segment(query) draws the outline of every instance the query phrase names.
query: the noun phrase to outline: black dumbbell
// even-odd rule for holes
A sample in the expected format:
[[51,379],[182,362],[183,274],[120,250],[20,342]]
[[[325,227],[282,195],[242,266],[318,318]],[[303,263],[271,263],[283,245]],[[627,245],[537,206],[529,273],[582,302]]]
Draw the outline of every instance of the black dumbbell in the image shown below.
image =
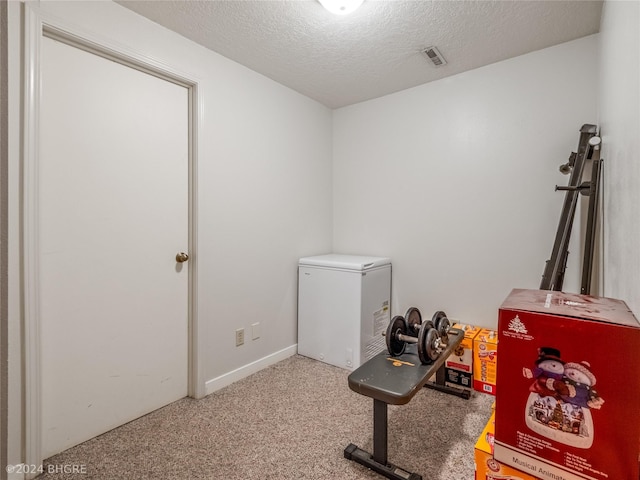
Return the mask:
[[438,332],[430,320],[419,326],[418,337],[407,335],[407,323],[404,317],[400,316],[395,316],[391,321],[385,334],[387,347],[389,354],[393,356],[399,356],[403,354],[406,348],[407,343],[416,344],[418,348],[418,356],[422,364],[427,364],[431,363],[438,358],[445,345],[441,340]]
[[392,318],[385,334],[387,347],[389,354],[393,356],[398,356],[404,353],[407,343],[417,343],[417,337],[407,335],[407,325],[403,316],[396,316]]
[[[438,359],[438,358],[446,346],[445,342],[441,336],[438,330],[434,325],[432,321],[427,321],[422,326],[419,332],[417,346],[418,344],[418,353],[421,363],[425,364],[429,364]],[[448,335],[446,335],[447,340],[448,342]]]
[[[451,325],[444,311],[438,311],[434,314],[433,319],[423,323],[420,311],[416,307],[412,307],[407,310],[405,317],[397,316],[392,319],[385,335],[388,351],[393,356],[398,356],[404,353],[407,343],[418,344],[418,353],[421,363],[428,364],[436,360],[448,344],[448,332]],[[413,335],[417,334],[417,338]]]
[[408,334],[417,336],[420,326],[422,323],[422,317],[420,312],[418,308],[414,307],[410,307],[407,311],[404,317],[406,325],[406,329]]
[[[451,326],[451,324],[447,317],[446,313],[442,311],[436,311],[431,320],[433,326],[438,332],[445,345],[448,344],[448,332]],[[419,330],[422,323],[422,317],[418,308],[414,307],[410,307],[407,311],[404,318],[407,328],[407,334],[412,336],[419,333]]]
[[436,311],[432,318],[432,321],[441,338],[441,340],[446,346],[448,343],[448,332],[451,327],[451,324],[445,312],[441,311]]

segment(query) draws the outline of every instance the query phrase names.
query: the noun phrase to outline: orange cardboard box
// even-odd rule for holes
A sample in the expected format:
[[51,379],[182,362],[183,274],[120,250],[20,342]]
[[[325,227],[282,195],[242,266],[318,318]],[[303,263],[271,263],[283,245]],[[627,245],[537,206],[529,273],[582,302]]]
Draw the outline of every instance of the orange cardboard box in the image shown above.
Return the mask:
[[493,454],[493,446],[495,422],[495,412],[493,412],[482,433],[476,442],[474,454],[475,468],[475,480],[538,480],[524,472],[502,464],[494,459]]
[[447,385],[472,389],[473,387],[473,344],[476,336],[482,329],[479,327],[457,323],[452,326],[464,331],[464,337],[461,343],[448,358],[445,363],[445,380]]
[[474,340],[473,361],[473,388],[477,391],[494,395],[496,394],[497,349],[498,345],[498,336],[497,332],[489,329],[482,329],[476,336]]

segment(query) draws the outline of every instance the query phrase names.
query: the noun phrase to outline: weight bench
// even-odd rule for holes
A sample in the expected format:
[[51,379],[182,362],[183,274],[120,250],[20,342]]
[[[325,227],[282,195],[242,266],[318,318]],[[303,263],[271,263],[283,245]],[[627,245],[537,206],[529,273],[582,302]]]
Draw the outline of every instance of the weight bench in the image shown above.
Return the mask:
[[[448,333],[449,341],[448,346],[432,364],[424,365],[419,361],[416,345],[408,345],[404,353],[397,357],[392,357],[386,352],[381,353],[372,358],[351,373],[348,378],[349,388],[357,393],[373,398],[373,455],[359,448],[353,444],[349,444],[344,451],[344,457],[361,464],[392,480],[423,480],[421,475],[408,472],[387,461],[387,405],[406,405],[422,387],[431,388],[468,399],[471,391],[445,385],[444,363],[446,359],[464,339],[464,331],[452,327]],[[427,382],[435,373],[436,383]]]

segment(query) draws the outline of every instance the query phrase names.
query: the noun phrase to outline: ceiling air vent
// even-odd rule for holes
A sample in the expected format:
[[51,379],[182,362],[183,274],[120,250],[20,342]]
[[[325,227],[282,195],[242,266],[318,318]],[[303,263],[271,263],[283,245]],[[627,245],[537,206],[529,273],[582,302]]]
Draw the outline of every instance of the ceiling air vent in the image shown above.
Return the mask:
[[429,47],[423,52],[427,57],[435,66],[439,66],[446,65],[446,61],[442,55],[436,47]]

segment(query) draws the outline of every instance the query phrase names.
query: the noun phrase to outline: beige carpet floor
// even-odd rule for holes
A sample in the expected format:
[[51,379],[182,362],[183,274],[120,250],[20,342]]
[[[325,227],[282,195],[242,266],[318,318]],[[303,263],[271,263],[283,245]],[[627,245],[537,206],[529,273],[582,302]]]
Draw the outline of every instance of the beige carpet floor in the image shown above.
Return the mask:
[[[343,457],[343,450],[351,442],[371,453],[373,401],[350,390],[347,381],[348,371],[297,355],[276,364],[200,400],[185,398],[48,459],[41,480],[92,479],[246,479],[254,480],[323,479],[363,480],[384,478],[370,470]],[[405,469],[422,475],[424,480],[472,480],[474,476],[473,450],[475,442],[489,417],[493,397],[475,392],[469,400],[424,388],[405,406],[389,406],[388,423],[388,460]],[[72,470],[74,466],[83,473],[63,473]]]

